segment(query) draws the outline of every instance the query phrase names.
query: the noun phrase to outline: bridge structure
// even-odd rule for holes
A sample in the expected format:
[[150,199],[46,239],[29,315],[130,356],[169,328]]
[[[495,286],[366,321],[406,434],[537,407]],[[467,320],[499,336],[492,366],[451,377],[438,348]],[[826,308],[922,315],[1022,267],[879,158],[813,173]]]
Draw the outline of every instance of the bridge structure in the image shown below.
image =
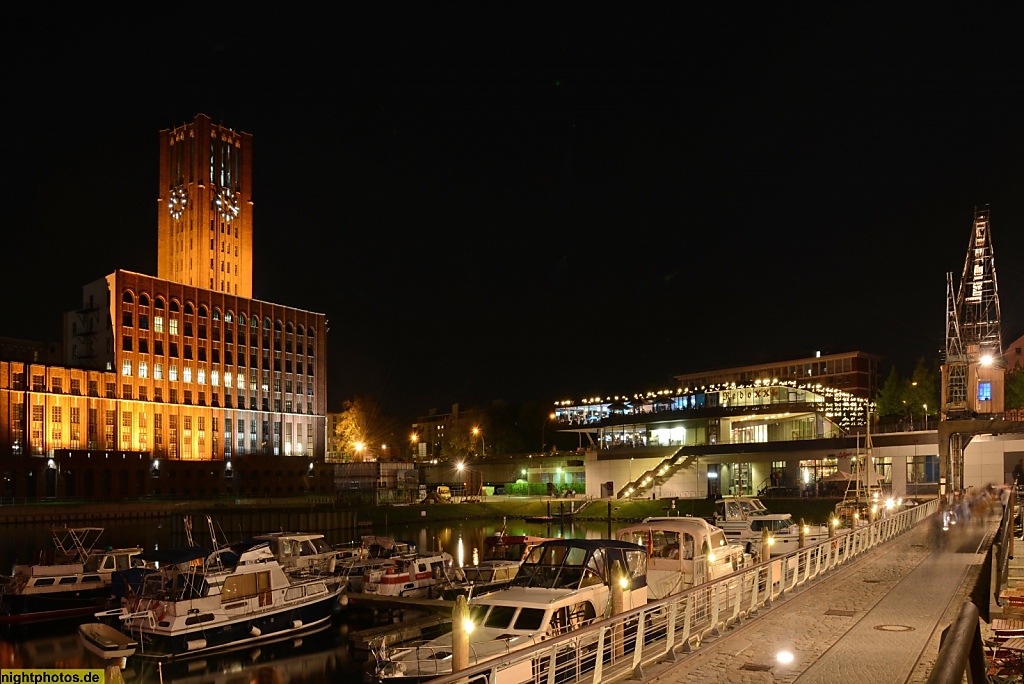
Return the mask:
[[522,684],[589,683],[640,681],[673,684],[708,682],[929,682],[938,658],[941,638],[966,602],[974,602],[985,621],[999,615],[998,589],[1006,583],[1007,529],[1012,533],[1012,519],[998,510],[945,530],[938,498],[810,547],[742,569],[719,581],[704,584],[521,651],[432,680],[432,684]]

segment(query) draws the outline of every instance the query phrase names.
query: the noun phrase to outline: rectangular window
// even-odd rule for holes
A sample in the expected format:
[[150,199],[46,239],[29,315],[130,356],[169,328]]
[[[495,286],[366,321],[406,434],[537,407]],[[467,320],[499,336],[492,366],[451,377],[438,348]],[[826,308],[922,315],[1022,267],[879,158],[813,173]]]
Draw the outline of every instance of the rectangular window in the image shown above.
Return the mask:
[[192,383],[192,371],[191,367],[186,366],[183,370],[183,381],[187,383]]
[[991,393],[991,382],[987,381],[979,381],[978,386],[978,393],[977,397],[979,402],[986,401],[991,401],[992,398]]
[[154,316],[154,323],[153,328],[155,332],[160,333],[164,333],[164,321],[163,316],[156,315],[158,316]]
[[229,388],[233,387],[232,380],[233,377],[231,372],[224,372],[224,387]]
[[161,356],[164,354],[163,347],[163,342],[160,340],[156,340],[154,344],[154,354]]
[[80,379],[74,377],[71,381],[71,393],[74,395],[81,395]]
[[133,338],[129,336],[124,336],[122,343],[122,351],[133,351]]
[[45,379],[43,375],[33,375],[32,377],[33,391],[38,392],[45,392]]
[[169,368],[169,381],[178,381],[178,370],[176,364],[171,364]]
[[112,399],[116,398],[115,389],[115,384],[116,383],[112,382],[105,383],[106,391],[106,397]]
[[219,386],[219,373],[216,369],[211,372],[211,386]]
[[132,376],[132,362],[126,358],[122,363],[122,376]]
[[145,361],[140,361],[138,365],[138,377],[143,378],[148,378],[148,363]]
[[[197,383],[202,385],[206,385],[206,373],[205,369],[198,369],[197,374]],[[186,369],[186,375],[188,375],[191,369]]]
[[163,379],[163,363],[154,363],[154,371],[153,375],[154,379],[161,380]]
[[138,396],[139,400],[144,401],[148,401],[148,392],[146,386],[140,386],[138,389]]
[[132,384],[123,384],[122,389],[122,399],[132,399],[133,397]]
[[171,335],[178,335],[178,320],[173,318],[169,320],[169,331]]
[[148,353],[148,340],[144,338],[140,338],[139,342],[138,349],[140,353]]

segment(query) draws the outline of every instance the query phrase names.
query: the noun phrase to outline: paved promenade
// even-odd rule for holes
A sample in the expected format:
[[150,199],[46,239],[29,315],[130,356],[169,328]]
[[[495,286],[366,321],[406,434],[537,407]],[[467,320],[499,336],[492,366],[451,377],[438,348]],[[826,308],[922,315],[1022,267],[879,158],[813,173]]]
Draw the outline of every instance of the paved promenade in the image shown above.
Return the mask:
[[[663,663],[645,671],[644,681],[665,684],[792,682],[803,684],[925,683],[937,655],[940,634],[954,619],[979,574],[984,556],[982,546],[996,531],[999,519],[994,517],[956,531],[937,542],[930,520],[818,581],[778,601],[757,616],[708,641],[676,663]],[[781,663],[776,655],[785,650],[793,655],[792,663]]]

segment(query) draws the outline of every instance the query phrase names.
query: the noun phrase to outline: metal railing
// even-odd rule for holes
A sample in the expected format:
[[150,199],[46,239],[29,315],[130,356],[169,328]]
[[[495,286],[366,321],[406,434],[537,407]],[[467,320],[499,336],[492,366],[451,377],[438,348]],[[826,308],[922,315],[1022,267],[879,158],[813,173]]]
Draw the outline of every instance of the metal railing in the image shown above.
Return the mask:
[[645,605],[527,648],[430,680],[430,684],[449,684],[455,682],[470,684],[551,684],[577,681],[585,676],[588,684],[601,684],[627,678],[642,679],[644,668],[665,661],[675,661],[680,653],[690,652],[707,638],[721,635],[725,629],[752,617],[781,597],[823,576],[854,558],[906,531],[938,510],[938,500],[930,501],[852,530],[842,531],[835,537],[737,571],[726,577]]

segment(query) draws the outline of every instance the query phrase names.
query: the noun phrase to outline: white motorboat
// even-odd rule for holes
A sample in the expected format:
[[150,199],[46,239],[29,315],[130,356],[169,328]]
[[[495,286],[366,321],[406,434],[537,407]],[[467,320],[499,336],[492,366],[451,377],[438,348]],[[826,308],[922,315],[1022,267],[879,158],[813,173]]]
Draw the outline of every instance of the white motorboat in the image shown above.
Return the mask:
[[287,573],[271,552],[267,542],[237,544],[212,551],[193,547],[187,549],[143,553],[142,558],[158,565],[159,569],[144,576],[139,594],[125,599],[120,608],[95,614],[102,620],[115,620],[124,634],[139,643],[135,656],[168,661],[295,636],[326,628],[338,608],[339,585],[330,586],[322,577],[302,577]]
[[650,517],[640,523],[620,528],[616,533],[616,539],[636,543],[648,549],[648,586],[652,598],[660,599],[709,581],[719,579],[744,567],[752,560],[742,544],[728,540],[723,530],[712,525],[702,518],[692,517]]
[[503,532],[485,538],[483,558],[471,565],[466,565],[461,569],[466,579],[441,585],[439,592],[442,598],[453,601],[458,594],[470,597],[504,588],[512,582],[518,572],[519,567],[533,548],[539,544],[552,538],[526,535],[508,535]]
[[125,658],[135,653],[139,642],[112,626],[104,623],[95,622],[79,625],[79,633],[84,646],[90,651],[104,659]]
[[[468,603],[474,628],[469,635],[469,662],[470,666],[532,646],[546,639],[573,631],[610,615],[612,599],[612,572],[616,562],[625,571],[627,582],[622,590],[624,611],[647,603],[647,551],[643,546],[616,540],[561,539],[547,541],[534,547],[522,564],[514,581],[508,588],[471,598]],[[379,654],[381,665],[376,676],[383,681],[425,680],[450,674],[452,663],[452,637],[450,633],[425,642],[395,649],[389,653]],[[586,645],[576,643],[566,647],[566,657],[586,650]]]
[[95,550],[98,540],[104,531],[103,527],[56,527],[52,529],[53,549],[41,552],[35,563],[14,565],[12,577],[0,586],[0,625],[7,625],[90,617],[94,613],[107,607],[111,591],[112,577],[116,572],[145,566],[140,557],[144,550],[140,547]]
[[454,565],[454,558],[445,551],[419,552],[414,544],[395,540],[389,537],[368,535],[363,537],[364,553],[338,561],[338,571],[342,578],[341,583],[348,597],[364,594],[369,595],[407,597],[437,597],[437,584],[463,580],[463,575]]
[[714,524],[722,529],[728,538],[741,544],[746,552],[756,556],[760,555],[762,538],[766,529],[772,545],[771,555],[785,554],[800,548],[801,532],[805,544],[810,545],[826,540],[833,534],[840,534],[849,530],[835,529],[831,534],[828,524],[805,524],[801,527],[788,513],[771,513],[757,497],[737,496],[717,500]]

